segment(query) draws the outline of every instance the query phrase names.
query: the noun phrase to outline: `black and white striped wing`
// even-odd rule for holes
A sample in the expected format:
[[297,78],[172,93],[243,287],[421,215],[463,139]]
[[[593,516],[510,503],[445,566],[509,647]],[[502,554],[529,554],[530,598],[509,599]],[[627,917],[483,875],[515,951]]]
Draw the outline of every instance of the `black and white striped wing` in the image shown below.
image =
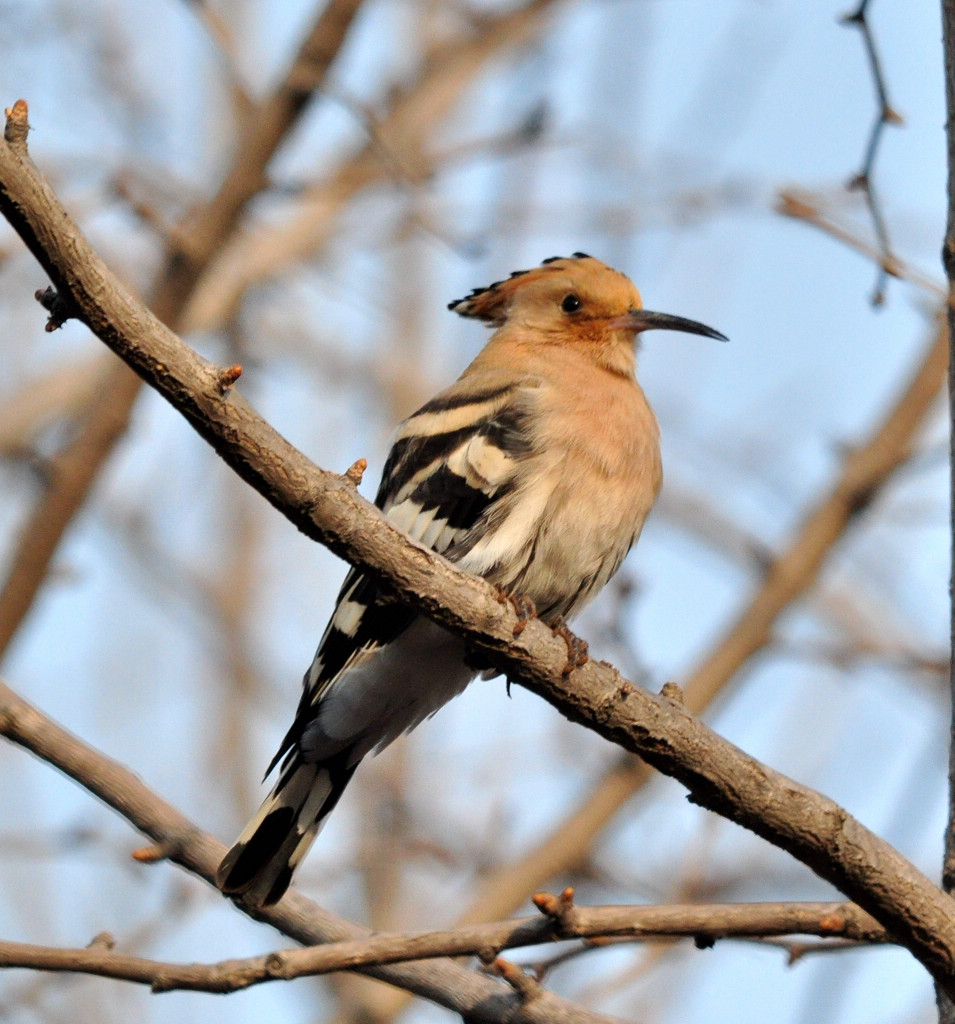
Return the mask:
[[[468,549],[471,538],[480,534],[495,505],[513,490],[519,461],[530,451],[524,404],[519,388],[502,387],[479,394],[458,395],[453,388],[428,403],[402,424],[385,466],[376,502],[390,520],[420,542],[456,561]],[[295,721],[268,771],[294,748],[324,695],[348,668],[397,638],[418,616],[413,609],[391,602],[381,602],[379,584],[373,576],[355,568],[346,576],[333,614],[303,684],[304,690]]]

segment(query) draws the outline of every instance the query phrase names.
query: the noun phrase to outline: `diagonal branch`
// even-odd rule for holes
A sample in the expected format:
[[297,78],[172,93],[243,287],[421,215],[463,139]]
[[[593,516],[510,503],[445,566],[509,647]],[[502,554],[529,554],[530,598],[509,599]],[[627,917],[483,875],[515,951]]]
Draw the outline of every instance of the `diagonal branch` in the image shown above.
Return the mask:
[[366,116],[367,141],[326,176],[307,187],[297,201],[292,215],[276,224],[257,225],[246,232],[236,233],[216,256],[200,289],[191,297],[182,322],[191,330],[217,329],[234,314],[239,299],[247,289],[273,277],[297,261],[312,256],[327,241],[336,215],[356,194],[387,182],[416,186],[428,180],[453,154],[431,152],[434,130],[491,59],[528,42],[555,0],[531,0],[478,21],[472,31],[433,47],[422,60],[420,73],[412,82],[392,89],[383,110],[374,118]]
[[945,300],[948,294],[933,277],[920,271],[891,252],[882,250],[837,221],[835,217],[826,213],[820,203],[812,193],[802,189],[788,188],[779,191],[776,207],[778,213],[817,228],[848,247],[860,253],[874,263],[883,274],[910,282],[935,300]]
[[[94,332],[174,406],[235,470],[301,530],[353,563],[374,570],[399,596],[438,623],[470,640],[492,664],[556,706],[565,716],[588,727],[686,785],[694,802],[722,814],[791,853],[869,912],[926,966],[944,990],[955,993],[955,903],[891,846],[865,828],[836,803],[766,767],[708,729],[682,705],[674,688],[655,696],[631,685],[607,664],[590,662],[566,677],[566,643],[535,620],[515,639],[516,613],[487,582],[467,576],[432,551],[413,542],[358,494],[350,480],[319,470],[263,420],[237,392],[223,386],[224,375],[181,341],[121,287],[67,216],[49,186],[12,145],[0,147],[0,209],[50,273],[57,287]],[[807,531],[811,566],[817,571],[828,539],[865,506],[873,489],[858,490],[866,469],[888,474],[900,458],[892,446],[863,457],[854,454],[831,514]],[[778,596],[764,601],[768,613],[783,596],[788,600],[808,584],[791,579],[782,564],[775,569]],[[764,643],[772,616],[741,632],[733,650],[751,650]],[[916,413],[908,407],[883,425],[888,436],[898,441]],[[716,666],[723,672],[732,658],[726,656]]]

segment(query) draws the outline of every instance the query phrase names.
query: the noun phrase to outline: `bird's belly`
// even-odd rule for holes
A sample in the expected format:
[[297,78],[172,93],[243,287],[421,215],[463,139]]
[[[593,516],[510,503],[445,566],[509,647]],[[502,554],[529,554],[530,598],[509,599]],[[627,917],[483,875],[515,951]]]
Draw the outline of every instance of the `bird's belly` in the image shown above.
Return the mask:
[[[652,452],[639,461],[637,473],[622,465],[610,471],[598,466],[591,453],[578,447],[555,458],[537,480],[536,492],[548,494],[537,520],[536,529],[528,535],[523,556],[500,562],[501,575],[490,574],[494,582],[513,593],[523,593],[533,601],[542,619],[568,618],[596,594],[614,574],[640,532],[655,499],[659,474]],[[508,576],[508,562],[520,568]]]
[[540,615],[546,619],[565,618],[577,611],[602,588],[616,571],[639,531],[646,514],[634,515],[631,509],[604,510],[600,515],[582,516],[564,506],[556,509],[538,538],[534,558],[517,584],[534,602]]
[[415,727],[464,689],[475,673],[464,664],[465,642],[420,616],[393,642],[366,657],[344,672],[323,697],[316,716],[303,733],[299,749],[306,760],[320,760],[350,747],[354,763],[373,750],[382,749],[403,733]]

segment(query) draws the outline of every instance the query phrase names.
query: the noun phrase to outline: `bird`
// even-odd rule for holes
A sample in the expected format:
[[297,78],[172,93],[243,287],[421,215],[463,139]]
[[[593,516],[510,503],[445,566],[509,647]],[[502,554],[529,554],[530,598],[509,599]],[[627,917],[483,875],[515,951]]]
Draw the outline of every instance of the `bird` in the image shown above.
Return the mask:
[[[674,330],[726,341],[723,334],[692,319],[644,310],[640,293],[627,276],[583,252],[552,258],[449,303],[448,309],[495,329],[489,341],[456,381],[399,425],[385,465],[375,503],[390,521],[467,572],[482,577],[557,629],[607,584],[639,536],[660,489],[662,478],[658,423],[635,376],[637,341],[645,330]],[[220,865],[216,880],[222,892],[257,907],[277,903],[361,761],[424,721],[466,687],[477,673],[464,641],[382,591],[373,573],[354,567],[347,575],[313,661],[305,676],[296,715],[265,776],[282,762],[276,784]]]

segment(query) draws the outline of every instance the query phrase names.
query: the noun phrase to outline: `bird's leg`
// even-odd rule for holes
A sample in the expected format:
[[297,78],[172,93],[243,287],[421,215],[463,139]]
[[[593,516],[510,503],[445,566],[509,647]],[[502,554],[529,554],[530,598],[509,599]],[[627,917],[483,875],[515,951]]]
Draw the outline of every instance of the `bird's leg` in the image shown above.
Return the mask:
[[509,603],[514,609],[517,616],[517,621],[512,632],[515,638],[521,635],[530,619],[536,617],[536,608],[533,601],[525,594],[511,594],[501,590],[498,597],[501,603]]
[[589,652],[587,642],[573,633],[569,628],[565,619],[559,618],[551,624],[552,633],[564,640],[567,647],[567,662],[562,672],[562,677],[566,678],[576,669],[586,664],[589,659]]

